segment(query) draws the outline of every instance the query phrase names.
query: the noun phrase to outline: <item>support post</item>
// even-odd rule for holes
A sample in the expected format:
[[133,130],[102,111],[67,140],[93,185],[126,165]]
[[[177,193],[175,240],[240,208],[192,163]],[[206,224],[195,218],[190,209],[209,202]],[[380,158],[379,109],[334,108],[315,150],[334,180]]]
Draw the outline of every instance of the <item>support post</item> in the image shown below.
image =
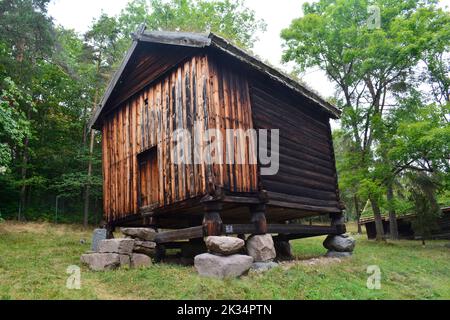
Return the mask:
[[156,262],[159,262],[164,261],[162,260],[166,258],[166,248],[165,246],[161,244],[157,244],[155,250],[155,258]]
[[331,225],[336,227],[338,233],[341,234],[346,232],[346,229],[344,215],[341,213],[332,213],[331,215],[330,213]]
[[265,215],[266,207],[264,204],[257,204],[259,205],[254,205],[250,206],[251,219],[251,223],[255,226],[255,235],[262,235],[267,233],[267,223]]
[[107,224],[106,227],[106,239],[114,239],[114,234],[113,234],[115,230],[115,227],[113,225],[109,224]]
[[203,225],[205,236],[220,236],[222,233],[222,226],[223,224],[220,216],[220,212],[222,209],[222,204],[217,202],[205,202],[204,207],[205,212],[204,214]]
[[292,252],[292,248],[289,242],[289,237],[284,234],[279,234],[278,236],[273,238],[274,242],[275,249],[277,254],[276,260],[281,261],[289,261],[294,260],[294,256]]

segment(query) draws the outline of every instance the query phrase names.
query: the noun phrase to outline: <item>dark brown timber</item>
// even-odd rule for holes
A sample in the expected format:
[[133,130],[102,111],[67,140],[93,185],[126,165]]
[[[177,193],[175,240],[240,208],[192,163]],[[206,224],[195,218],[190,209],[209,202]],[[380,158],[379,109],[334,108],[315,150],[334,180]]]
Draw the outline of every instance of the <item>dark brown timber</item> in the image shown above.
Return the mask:
[[[174,230],[158,234],[158,243],[172,243],[176,241],[230,233],[227,228],[238,228],[237,234],[258,234],[273,233],[284,234],[289,238],[337,233],[343,230],[342,213],[329,119],[339,117],[339,110],[293,80],[213,34],[208,35],[176,32],[148,32],[142,27],[134,36],[132,46],[107,90],[91,122],[93,127],[102,131],[103,199],[104,217],[109,226],[150,226]],[[333,222],[329,227],[283,225],[285,221],[331,214]],[[255,129],[268,130],[267,146],[262,148],[263,142]],[[279,164],[274,175],[264,175],[265,167],[274,165]],[[276,131],[279,135],[279,148],[271,145]],[[188,133],[190,138],[180,140],[176,132]],[[272,161],[268,164],[261,163],[263,152]]]

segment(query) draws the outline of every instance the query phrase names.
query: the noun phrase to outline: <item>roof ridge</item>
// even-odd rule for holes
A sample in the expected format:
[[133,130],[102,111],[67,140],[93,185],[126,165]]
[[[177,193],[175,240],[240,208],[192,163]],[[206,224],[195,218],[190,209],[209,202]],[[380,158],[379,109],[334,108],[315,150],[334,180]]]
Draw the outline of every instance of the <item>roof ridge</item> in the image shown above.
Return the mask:
[[131,46],[127,52],[119,68],[114,75],[107,88],[99,106],[95,111],[89,125],[91,127],[97,124],[97,122],[114,89],[117,85],[135,50],[139,43],[143,42],[179,46],[199,48],[212,47],[225,53],[268,77],[272,80],[296,92],[318,105],[333,118],[337,118],[342,114],[340,110],[318,94],[283,71],[262,61],[259,57],[255,57],[254,54],[234,44],[230,41],[215,33],[211,32],[204,33],[194,32],[168,31],[158,30],[148,31],[146,26],[143,23],[132,35],[133,41]]

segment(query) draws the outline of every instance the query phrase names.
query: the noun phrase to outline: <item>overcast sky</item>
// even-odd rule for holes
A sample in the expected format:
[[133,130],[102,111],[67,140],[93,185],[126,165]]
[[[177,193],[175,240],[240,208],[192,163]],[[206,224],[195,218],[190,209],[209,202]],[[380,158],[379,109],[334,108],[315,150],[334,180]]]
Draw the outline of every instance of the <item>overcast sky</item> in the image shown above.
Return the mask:
[[[264,19],[267,24],[267,31],[259,35],[259,40],[255,45],[253,51],[262,58],[281,68],[288,70],[286,66],[281,65],[281,59],[282,51],[280,33],[282,29],[288,27],[293,19],[302,15],[302,6],[305,0],[245,0],[245,4],[256,12],[257,17]],[[86,31],[92,22],[93,18],[98,17],[102,10],[109,15],[117,15],[126,5],[129,0],[53,0],[49,7],[50,15],[54,17],[56,23],[62,25],[67,28],[71,28],[81,33]],[[332,96],[334,91],[333,87],[322,72],[317,70],[309,70],[305,75],[303,79],[308,85],[308,86],[321,94],[325,98]],[[441,0],[441,6],[450,6],[450,0]]]

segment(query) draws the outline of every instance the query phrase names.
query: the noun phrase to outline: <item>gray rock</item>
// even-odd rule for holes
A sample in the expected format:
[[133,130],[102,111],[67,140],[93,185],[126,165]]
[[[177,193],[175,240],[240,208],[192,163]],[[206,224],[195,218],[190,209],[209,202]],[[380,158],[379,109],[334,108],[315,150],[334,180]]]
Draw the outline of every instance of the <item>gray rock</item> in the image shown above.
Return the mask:
[[225,255],[231,255],[239,252],[245,245],[245,241],[241,239],[233,237],[221,236],[211,236],[206,238],[205,242],[207,247],[210,252]]
[[119,256],[120,264],[121,267],[130,267],[131,263],[131,259],[129,255],[124,254],[120,254]]
[[272,261],[268,261],[270,262],[254,262],[251,267],[251,271],[252,270],[256,272],[264,272],[269,270],[278,266],[278,264]]
[[141,254],[133,253],[131,257],[131,267],[136,268],[147,267],[153,264],[150,257],[144,254]]
[[121,232],[125,235],[135,239],[140,239],[148,241],[154,241],[157,233],[154,229],[148,228],[120,228]]
[[207,253],[196,256],[194,260],[194,264],[197,271],[201,276],[210,277],[221,279],[238,277],[242,275],[248,271],[252,265],[254,259],[250,256],[242,255],[218,256]]
[[105,240],[107,235],[107,230],[105,229],[95,229],[93,233],[92,240],[91,250],[95,252],[98,252],[98,245],[101,240]]
[[322,245],[327,249],[331,251],[344,252],[351,252],[354,250],[355,246],[355,239],[347,235],[329,235],[325,240]]
[[81,256],[81,263],[88,265],[91,270],[98,271],[110,270],[117,269],[121,264],[120,255],[115,253],[94,253],[90,254],[85,254]]
[[107,240],[104,240],[100,241],[98,247],[98,251],[101,253],[117,253],[122,254],[131,255],[134,245],[134,240],[132,239],[111,239]]
[[133,252],[135,253],[139,253],[144,254],[150,256],[150,255],[154,255],[156,246],[156,243],[154,242],[148,241],[134,240],[134,245]]
[[276,253],[273,240],[270,234],[264,235],[257,235],[250,237],[247,241],[247,251],[249,255],[253,257],[255,262],[264,262],[272,260],[276,258]]
[[329,258],[347,258],[352,256],[352,252],[343,252],[331,251],[332,250],[328,251],[326,255],[325,256]]

